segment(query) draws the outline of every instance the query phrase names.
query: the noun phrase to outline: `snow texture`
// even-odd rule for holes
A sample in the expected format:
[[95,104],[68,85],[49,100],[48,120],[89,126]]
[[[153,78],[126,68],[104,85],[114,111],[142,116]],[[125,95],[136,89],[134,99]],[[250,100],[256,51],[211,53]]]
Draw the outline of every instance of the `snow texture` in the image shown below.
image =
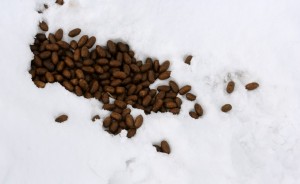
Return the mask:
[[[29,1],[13,0],[1,0],[0,5],[0,38],[1,42],[0,73],[0,184],[50,184],[54,183],[69,184],[93,183],[114,184],[184,184],[296,184],[300,183],[300,63],[300,0],[192,0],[186,1],[172,0],[126,0],[66,0],[64,5],[60,6],[51,1],[33,0]],[[198,96],[197,101],[202,104],[205,111],[204,116],[197,120],[191,118],[188,114],[194,104],[184,99],[180,115],[154,113],[144,117],[144,123],[133,139],[127,139],[125,131],[117,136],[112,136],[102,130],[102,120],[109,112],[101,109],[102,104],[94,99],[89,100],[70,93],[57,83],[48,85],[42,90],[35,86],[28,71],[33,56],[28,45],[33,42],[34,36],[39,30],[37,25],[42,19],[49,23],[49,33],[63,27],[68,42],[67,31],[77,27],[82,28],[82,34],[94,35],[97,39],[97,44],[104,45],[108,39],[125,41],[129,43],[139,59],[150,57],[171,61],[172,78],[182,85],[189,84],[193,86],[192,92]],[[165,138],[171,146],[171,155],[157,153],[152,144],[158,143]],[[230,96],[225,91],[226,82],[231,79],[236,82],[236,89]],[[244,85],[253,81],[260,83],[258,90],[249,92],[245,90]],[[54,122],[54,118],[64,112],[69,115],[68,121],[60,124]],[[233,110],[228,113],[222,113],[219,108],[226,103],[232,104]],[[194,56],[191,65],[186,65],[182,60],[188,53]],[[42,7],[44,2],[50,6],[42,15],[35,12]],[[90,117],[99,113],[102,119],[92,122]],[[143,114],[143,112],[135,109],[133,115]],[[163,84],[167,81],[159,81],[152,85]]]

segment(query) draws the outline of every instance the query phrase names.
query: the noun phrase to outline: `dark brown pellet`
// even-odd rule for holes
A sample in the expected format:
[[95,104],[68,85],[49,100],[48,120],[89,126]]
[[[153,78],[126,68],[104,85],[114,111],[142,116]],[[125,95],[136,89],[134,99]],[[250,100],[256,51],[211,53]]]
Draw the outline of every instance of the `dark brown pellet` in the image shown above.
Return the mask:
[[169,145],[167,141],[163,140],[162,142],[161,140],[161,149],[163,153],[170,154],[171,150]]
[[196,97],[194,94],[190,93],[186,93],[186,98],[191,101],[193,101],[197,98]]
[[190,85],[187,85],[183,86],[181,89],[180,87],[179,93],[182,95],[184,95],[191,90],[191,86]]
[[249,83],[244,87],[248,90],[254,90],[259,87],[259,84],[255,82],[251,82],[253,83]]
[[200,104],[196,103],[195,103],[194,107],[195,111],[197,114],[197,115],[202,116],[203,114],[203,110]]
[[199,118],[199,116],[196,112],[192,111],[190,111],[189,114],[192,118],[197,119]]
[[56,122],[61,123],[67,120],[68,118],[68,116],[64,114],[59,116],[55,119]]
[[229,92],[229,94],[233,92],[234,91],[235,83],[232,81],[230,81],[227,85],[226,90],[228,94]]
[[226,104],[222,106],[221,109],[222,112],[229,112],[232,108],[233,107],[229,104]]
[[188,55],[185,60],[185,63],[189,65],[191,64],[191,61],[193,57],[192,55]]
[[82,29],[76,28],[72,30],[68,33],[69,38],[70,37],[74,37],[80,34],[81,30]]
[[44,31],[48,31],[48,26],[46,22],[43,21],[39,23],[39,25],[40,29]]

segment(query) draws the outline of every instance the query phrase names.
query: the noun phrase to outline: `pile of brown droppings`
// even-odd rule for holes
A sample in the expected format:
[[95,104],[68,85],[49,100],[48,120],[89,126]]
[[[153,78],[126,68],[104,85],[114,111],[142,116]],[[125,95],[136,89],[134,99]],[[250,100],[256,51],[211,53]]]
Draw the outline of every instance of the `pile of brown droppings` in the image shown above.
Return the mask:
[[[149,86],[157,80],[166,80],[170,78],[171,72],[169,69],[170,61],[159,62],[157,59],[147,58],[144,62],[135,58],[135,53],[131,49],[127,43],[108,40],[105,46],[96,45],[96,37],[92,36],[84,35],[76,39],[81,33],[81,29],[77,28],[68,32],[67,36],[74,38],[69,43],[63,40],[64,31],[60,28],[54,33],[49,33],[47,37],[44,33],[36,34],[34,41],[30,48],[34,56],[31,62],[31,67],[30,71],[33,81],[37,87],[42,88],[48,83],[58,82],[67,90],[79,96],[83,96],[86,98],[95,98],[103,103],[103,109],[111,111],[111,114],[103,120],[103,126],[108,132],[116,135],[124,129],[128,131],[127,137],[131,137],[135,135],[138,128],[140,128],[143,122],[143,117],[140,115],[134,118],[131,114],[131,109],[127,107],[128,105],[143,110],[147,114],[161,112],[170,112],[174,114],[179,114],[181,109],[182,100],[180,95],[186,95],[187,99],[192,101],[196,100],[196,96],[190,92],[192,87],[188,85],[181,87],[173,80],[169,81],[169,85],[161,85],[151,90]],[[41,31],[47,31],[48,27],[47,22],[43,21],[39,24]],[[199,104],[201,111],[196,111],[197,116],[191,115],[194,118],[199,118],[203,113],[202,107]]]

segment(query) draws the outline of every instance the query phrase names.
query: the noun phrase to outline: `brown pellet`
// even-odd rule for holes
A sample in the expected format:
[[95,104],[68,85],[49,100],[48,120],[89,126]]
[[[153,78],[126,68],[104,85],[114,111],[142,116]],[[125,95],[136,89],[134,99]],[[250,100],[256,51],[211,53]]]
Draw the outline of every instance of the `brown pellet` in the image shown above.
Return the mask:
[[127,137],[130,138],[132,138],[136,133],[136,129],[129,129],[127,133]]
[[194,107],[195,111],[197,114],[197,115],[202,116],[203,114],[203,110],[200,104],[196,103],[195,103]]
[[252,82],[250,83],[249,83],[244,87],[248,90],[254,90],[259,87],[259,84],[256,82]]
[[69,38],[70,37],[74,37],[80,34],[81,30],[82,29],[76,28],[72,30],[68,33]]
[[57,41],[58,41],[62,40],[63,36],[63,30],[62,29],[58,29],[55,33],[54,36],[56,40]]
[[122,119],[122,115],[116,112],[112,112],[110,116],[112,116],[110,117],[118,121]]
[[183,86],[181,89],[180,87],[179,93],[182,95],[184,95],[191,90],[191,86],[190,85],[187,85]]
[[188,55],[185,60],[185,63],[189,65],[191,64],[191,61],[193,57],[192,55]]
[[164,80],[169,78],[171,74],[171,71],[166,71],[162,73],[157,77],[161,80]]
[[171,150],[169,145],[167,141],[163,140],[162,142],[161,140],[161,149],[163,153],[170,154]]
[[40,22],[39,25],[40,29],[44,31],[48,31],[48,26],[46,22],[44,21]]
[[232,108],[233,107],[229,104],[226,104],[222,106],[221,109],[222,112],[229,112]]
[[78,43],[78,47],[80,47],[80,48],[85,45],[88,40],[88,36],[87,35],[83,35],[79,40]]
[[193,101],[197,98],[196,97],[194,94],[190,93],[186,93],[186,98],[191,101]]
[[199,118],[199,116],[196,112],[192,111],[190,111],[189,114],[192,118],[197,119]]
[[229,93],[229,94],[233,92],[234,91],[235,83],[233,81],[229,81],[231,82],[228,82],[226,89],[227,93]]
[[55,119],[56,122],[61,123],[67,120],[68,118],[68,116],[64,114],[59,116]]
[[138,129],[140,126],[141,128],[141,126],[143,123],[143,116],[142,115],[138,115],[135,120],[134,123],[135,128]]

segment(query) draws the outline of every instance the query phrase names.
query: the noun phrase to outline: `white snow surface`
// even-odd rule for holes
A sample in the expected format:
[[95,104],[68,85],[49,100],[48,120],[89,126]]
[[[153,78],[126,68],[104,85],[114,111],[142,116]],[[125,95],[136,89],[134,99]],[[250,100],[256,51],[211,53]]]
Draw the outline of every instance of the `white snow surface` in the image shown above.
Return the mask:
[[[185,1],[173,0],[100,0],[66,0],[62,7],[52,1],[32,0],[1,0],[0,5],[0,48],[1,52],[0,63],[0,184],[82,184],[201,184],[300,184],[300,178],[300,42],[300,0],[189,0]],[[37,24],[44,19],[49,24],[49,32],[53,32],[59,28],[63,28],[65,32],[64,38],[68,41],[67,32],[74,28],[81,27],[81,34],[95,35],[97,39],[97,44],[104,45],[108,39],[128,42],[140,60],[149,57],[171,61],[172,79],[177,81],[181,85],[190,84],[205,112],[202,118],[194,120],[188,114],[195,104],[184,99],[181,114],[176,116],[169,113],[145,115],[142,111],[134,109],[133,115],[144,114],[144,124],[133,139],[127,139],[125,130],[118,136],[112,136],[102,129],[102,120],[109,112],[101,109],[102,104],[96,100],[79,97],[67,91],[57,83],[48,85],[42,90],[34,85],[28,72],[32,55],[28,45],[33,42],[34,36],[39,30]],[[152,145],[166,139],[171,147],[171,155],[157,153]],[[236,90],[229,96],[225,91],[225,85],[231,79],[236,82]],[[250,92],[245,90],[244,85],[255,80],[261,85],[258,89]],[[55,117],[63,113],[69,114],[68,122],[60,124],[54,122]],[[233,108],[230,113],[222,113],[219,108],[226,103],[232,104]],[[183,59],[188,53],[194,56],[191,66],[184,64]],[[42,15],[35,11],[42,7],[44,2],[50,6]],[[102,118],[92,123],[91,116],[99,114]],[[158,81],[153,86],[166,83],[168,81]]]

